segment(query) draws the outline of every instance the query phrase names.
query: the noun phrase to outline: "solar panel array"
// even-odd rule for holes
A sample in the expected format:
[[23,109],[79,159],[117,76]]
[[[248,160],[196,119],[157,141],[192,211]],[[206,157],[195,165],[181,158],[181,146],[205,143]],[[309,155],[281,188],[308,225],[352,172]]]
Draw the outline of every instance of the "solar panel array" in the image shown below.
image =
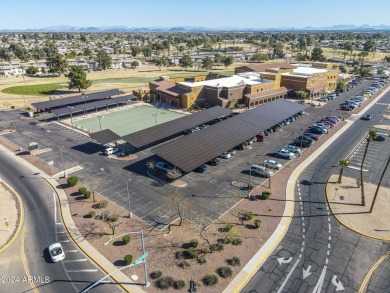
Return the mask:
[[48,109],[54,108],[62,106],[75,104],[82,103],[87,101],[103,99],[112,96],[122,94],[124,93],[121,90],[117,89],[112,89],[114,90],[110,90],[92,93],[84,94],[73,97],[53,100],[49,101],[33,103],[32,104],[37,110]]
[[117,134],[109,129],[105,129],[91,134],[90,135],[91,138],[97,141],[103,145],[104,145],[118,140],[122,138]]
[[221,153],[233,148],[297,113],[307,108],[297,103],[287,101],[279,98],[278,100],[271,102],[241,114],[220,122],[202,130],[155,147],[150,151],[184,171],[190,172],[199,166],[216,157]]
[[92,102],[88,103],[65,107],[51,110],[51,114],[52,113],[58,116],[66,114],[83,112],[86,110],[98,108],[118,103],[125,104],[123,103],[128,103],[129,101],[137,99],[137,97],[133,95],[127,95],[117,98],[105,99]]
[[219,106],[216,106],[190,115],[189,115],[167,122],[124,136],[123,139],[135,147],[140,148],[169,137],[173,135],[177,134],[191,128],[205,123],[222,116],[228,115],[230,111],[226,109]]

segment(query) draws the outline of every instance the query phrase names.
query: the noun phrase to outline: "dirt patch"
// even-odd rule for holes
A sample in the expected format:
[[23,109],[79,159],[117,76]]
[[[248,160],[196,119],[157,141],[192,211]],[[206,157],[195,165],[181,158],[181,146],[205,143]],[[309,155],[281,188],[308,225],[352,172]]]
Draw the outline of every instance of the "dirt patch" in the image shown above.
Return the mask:
[[388,199],[390,195],[390,189],[382,186],[379,190],[376,202],[372,213],[369,213],[377,185],[365,182],[364,186],[365,192],[365,199],[366,205],[362,206],[361,192],[356,183],[356,178],[344,177],[343,176],[342,183],[337,184],[338,176],[336,174],[331,176],[327,185],[327,193],[329,204],[334,214],[343,224],[351,229],[363,234],[378,238],[385,238],[390,240],[390,230],[389,226],[390,218],[390,202]]

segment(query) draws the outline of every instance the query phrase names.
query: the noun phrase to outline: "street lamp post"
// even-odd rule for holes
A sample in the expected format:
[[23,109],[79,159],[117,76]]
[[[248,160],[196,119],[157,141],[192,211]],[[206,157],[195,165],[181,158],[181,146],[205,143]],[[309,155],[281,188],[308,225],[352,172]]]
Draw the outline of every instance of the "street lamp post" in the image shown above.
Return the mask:
[[100,132],[102,130],[101,119],[104,119],[104,116],[98,115],[99,120]]
[[129,185],[129,181],[131,181],[130,177],[126,182],[127,184],[127,192],[128,202],[129,214],[129,218],[132,218],[132,216],[130,204],[130,200]]
[[62,163],[62,167],[64,175],[64,178],[66,178],[66,174],[64,165],[63,150],[62,152],[63,146],[60,146],[60,151]]
[[249,169],[249,176],[248,191],[247,198],[250,198],[251,186],[251,173],[252,175],[251,169],[251,165],[250,163],[246,163],[250,166]]
[[68,106],[68,107],[70,114],[71,120],[71,124],[72,128],[74,128],[73,121],[72,111],[70,111],[74,108],[70,106]]
[[156,113],[152,114],[155,118],[155,126],[157,126],[157,115],[160,114],[166,114],[163,112],[159,112],[161,113]]

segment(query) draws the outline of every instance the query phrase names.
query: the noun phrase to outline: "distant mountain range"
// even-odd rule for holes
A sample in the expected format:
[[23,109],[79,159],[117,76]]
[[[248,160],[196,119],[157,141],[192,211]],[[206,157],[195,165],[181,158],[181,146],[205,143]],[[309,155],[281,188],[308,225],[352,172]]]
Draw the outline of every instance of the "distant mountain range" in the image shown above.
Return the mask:
[[360,26],[354,25],[336,25],[324,27],[313,27],[309,26],[301,28],[289,27],[267,28],[237,27],[219,27],[213,28],[197,26],[158,27],[132,27],[120,26],[98,27],[78,27],[66,25],[54,26],[36,29],[0,29],[0,33],[15,32],[64,32],[85,33],[89,33],[128,32],[203,32],[252,32],[265,31],[269,32],[276,31],[386,31],[390,30],[390,25],[383,25],[373,26],[365,24]]

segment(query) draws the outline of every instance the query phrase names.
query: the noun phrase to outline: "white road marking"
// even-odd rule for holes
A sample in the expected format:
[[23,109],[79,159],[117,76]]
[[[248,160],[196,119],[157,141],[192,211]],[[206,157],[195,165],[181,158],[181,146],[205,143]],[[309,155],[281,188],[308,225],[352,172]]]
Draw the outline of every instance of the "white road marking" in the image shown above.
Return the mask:
[[328,223],[329,232],[330,234],[331,229],[331,225],[329,224]]
[[68,273],[72,273],[87,272],[96,272],[99,270],[95,269],[85,269],[81,270],[67,270]]
[[331,245],[332,244],[328,243],[328,249],[330,249]]
[[311,292],[314,293],[321,293],[322,288],[326,273],[327,267],[326,265],[325,265],[322,271],[319,279],[313,291]]
[[287,282],[290,277],[298,264],[301,259],[302,258],[298,258],[294,264],[290,271],[287,275],[285,279],[278,290],[277,293],[281,293],[283,290],[283,289]]
[[329,242],[331,240],[331,236],[329,236],[328,238]]
[[78,250],[67,250],[69,251],[65,251],[65,253],[71,253],[78,252]]
[[328,249],[327,251],[327,255],[330,255],[330,251]]
[[71,241],[69,240],[62,240],[57,242],[64,243],[68,243]]
[[86,259],[79,259],[75,260],[66,260],[62,261],[65,263],[78,262],[84,262],[88,260]]

